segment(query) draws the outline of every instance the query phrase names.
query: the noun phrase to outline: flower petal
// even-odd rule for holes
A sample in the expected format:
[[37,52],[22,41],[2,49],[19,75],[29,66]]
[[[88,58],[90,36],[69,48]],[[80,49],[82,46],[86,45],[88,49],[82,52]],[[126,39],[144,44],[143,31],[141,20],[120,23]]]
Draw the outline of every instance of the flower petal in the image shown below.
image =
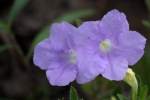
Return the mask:
[[139,33],[135,31],[130,31],[123,34],[120,34],[119,38],[119,42],[121,46],[125,48],[130,48],[128,49],[132,48],[137,49],[141,49],[141,50],[145,48],[146,38],[144,37]]
[[74,38],[70,36],[74,35],[75,32],[74,32],[76,28],[72,25],[66,22],[61,22],[63,23],[56,23],[52,25],[50,30],[51,32],[49,33],[51,33],[50,37],[51,43],[54,48],[58,50],[60,50],[68,48],[68,46],[72,46],[71,42],[72,44],[72,38]]
[[108,57],[109,64],[105,69],[105,70],[102,74],[102,76],[110,80],[117,80],[115,81],[123,80],[124,77],[128,68],[128,62],[124,59],[120,57],[114,57],[116,56],[112,57]]
[[93,55],[95,54],[86,53],[84,53],[88,51],[84,51],[80,53],[82,54],[80,55],[79,55],[78,70],[77,81],[79,84],[83,84],[89,82],[94,79],[104,70],[104,66],[106,65],[105,62],[105,60],[100,59],[99,55],[97,54]]
[[113,33],[113,35],[116,34],[120,34],[121,33],[129,30],[129,27],[128,22],[124,13],[120,12],[117,10],[112,10],[106,14],[102,19],[99,25],[100,27],[101,32],[104,34],[112,35]]
[[119,41],[118,44],[119,42],[120,54],[125,56],[128,61],[129,65],[133,65],[143,56],[144,52],[145,45],[146,43],[146,39],[141,35],[137,32],[133,31],[129,31],[129,32],[122,34],[121,33],[119,37]]
[[125,54],[122,54],[124,56],[127,60],[129,64],[129,65],[133,65],[137,63],[141,58],[144,54],[144,50],[134,49],[131,49],[127,50],[121,50],[123,51],[121,52]]
[[33,59],[34,64],[38,66],[42,69],[44,70],[47,69],[50,64],[50,62],[54,55],[53,53],[50,53],[51,48],[50,43],[51,42],[47,39],[44,40],[37,45],[36,46],[34,50],[34,54]]
[[60,65],[59,67],[51,70],[47,70],[46,73],[48,79],[51,85],[56,86],[65,86],[69,84],[71,82],[75,80],[77,72],[76,70],[76,66],[64,66]]
[[82,46],[80,45],[84,46],[82,45],[87,45],[88,43],[95,42],[99,41],[102,37],[99,31],[98,26],[100,24],[97,24],[101,21],[86,21],[88,22],[84,22],[83,25],[82,23],[78,29],[79,35],[75,37],[78,38],[76,40],[76,44],[80,44],[78,45]]

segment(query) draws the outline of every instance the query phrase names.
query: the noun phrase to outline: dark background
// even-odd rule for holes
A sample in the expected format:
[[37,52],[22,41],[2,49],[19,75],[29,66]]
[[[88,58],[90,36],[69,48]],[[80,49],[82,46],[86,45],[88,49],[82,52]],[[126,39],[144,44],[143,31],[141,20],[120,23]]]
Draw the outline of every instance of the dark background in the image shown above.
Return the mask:
[[[29,57],[25,57],[28,53],[31,48],[32,44],[34,40],[46,26],[54,22],[58,18],[63,18],[67,12],[72,17],[76,16],[75,12],[81,10],[92,9],[90,13],[80,18],[81,21],[92,20],[99,20],[104,14],[113,9],[117,9],[125,13],[130,24],[130,29],[135,30],[139,32],[147,38],[147,43],[144,56],[133,68],[137,76],[140,83],[147,85],[150,89],[150,40],[149,42],[150,36],[150,26],[149,22],[150,18],[149,13],[150,15],[150,0],[29,0],[28,2],[18,14],[12,22],[8,29],[4,27],[0,27],[0,88],[0,100],[59,100],[63,98],[68,100],[69,86],[63,87],[54,87],[49,84],[46,78],[44,71],[42,71],[37,67],[33,65],[32,58],[32,52]],[[81,98],[84,98],[84,100],[106,100],[118,92],[128,96],[130,90],[128,86],[122,82],[115,82],[109,81],[101,77],[87,84],[83,85],[78,85],[74,82],[73,84],[76,88]],[[0,0],[0,21],[8,22],[9,13],[12,9],[14,2],[13,0]],[[76,25],[78,20],[74,19],[70,22]]]

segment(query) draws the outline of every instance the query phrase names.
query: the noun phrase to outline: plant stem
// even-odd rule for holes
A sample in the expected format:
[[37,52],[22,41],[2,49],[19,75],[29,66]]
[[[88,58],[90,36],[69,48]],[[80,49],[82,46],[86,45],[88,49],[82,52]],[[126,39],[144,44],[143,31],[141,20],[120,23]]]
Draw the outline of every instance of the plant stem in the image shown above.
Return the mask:
[[10,48],[9,49],[10,54],[15,58],[13,59],[15,59],[22,65],[24,65],[19,68],[23,70],[29,71],[29,67],[30,67],[29,63],[27,62],[23,53],[20,47],[15,38],[13,34],[9,33],[6,33],[2,32],[1,34],[0,32],[0,37],[1,37],[5,44],[13,46]]
[[136,90],[132,88],[132,89],[131,93],[132,91],[131,96],[131,100],[137,100],[137,90]]

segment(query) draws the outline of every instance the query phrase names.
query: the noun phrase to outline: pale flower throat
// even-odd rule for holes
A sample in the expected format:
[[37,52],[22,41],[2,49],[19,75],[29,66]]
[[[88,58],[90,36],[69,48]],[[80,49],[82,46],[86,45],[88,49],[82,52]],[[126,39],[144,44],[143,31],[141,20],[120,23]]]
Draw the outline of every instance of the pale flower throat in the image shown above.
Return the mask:
[[101,41],[99,45],[99,48],[102,52],[106,53],[110,51],[112,46],[111,41],[108,39],[104,39],[106,40]]
[[74,50],[70,50],[69,53],[69,59],[70,63],[75,64],[77,61],[76,52]]

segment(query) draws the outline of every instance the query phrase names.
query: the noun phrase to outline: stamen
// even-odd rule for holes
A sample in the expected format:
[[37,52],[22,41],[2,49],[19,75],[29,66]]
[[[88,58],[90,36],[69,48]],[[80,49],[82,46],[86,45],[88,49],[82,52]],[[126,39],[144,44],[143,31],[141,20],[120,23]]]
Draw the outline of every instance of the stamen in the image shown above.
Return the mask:
[[100,41],[99,48],[100,50],[105,53],[110,51],[111,49],[111,41],[108,39],[103,40],[101,43]]
[[77,62],[76,53],[74,50],[70,50],[69,57],[70,63],[75,64]]

